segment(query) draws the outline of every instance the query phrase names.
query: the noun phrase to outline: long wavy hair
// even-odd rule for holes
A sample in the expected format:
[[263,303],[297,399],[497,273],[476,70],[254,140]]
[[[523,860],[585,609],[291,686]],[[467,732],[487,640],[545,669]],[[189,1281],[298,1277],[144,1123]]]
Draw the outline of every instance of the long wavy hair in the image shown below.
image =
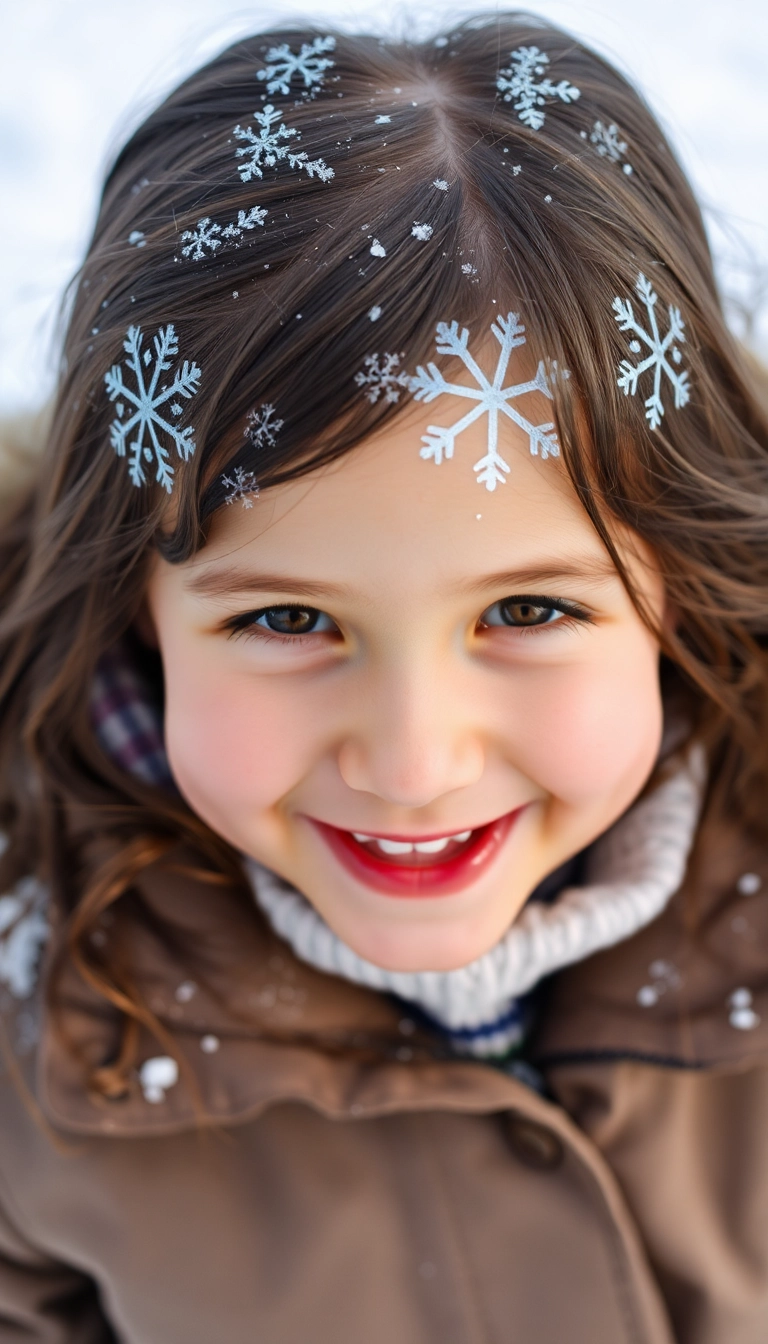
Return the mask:
[[[140,1024],[167,1039],[139,989],[128,951],[127,920],[144,918],[140,878],[149,867],[186,866],[213,883],[243,883],[234,853],[172,792],[126,774],[102,749],[89,716],[89,692],[98,660],[135,629],[153,551],[180,563],[205,546],[210,518],[223,503],[221,476],[251,471],[263,490],[351,451],[404,404],[364,398],[355,378],[368,354],[396,353],[410,370],[433,349],[436,322],[450,318],[487,333],[494,313],[520,313],[532,347],[571,372],[557,383],[554,412],[566,467],[582,504],[622,574],[614,540],[619,524],[633,529],[652,549],[679,619],[674,632],[660,630],[665,695],[677,700],[689,732],[706,742],[719,801],[759,831],[768,815],[768,426],[753,374],[724,322],[700,212],[674,153],[643,99],[610,64],[567,34],[525,13],[480,16],[423,43],[289,28],[240,40],[188,79],[149,116],[122,149],[108,175],[91,244],[71,292],[58,391],[38,479],[0,535],[0,822],[10,841],[0,863],[0,891],[32,872],[50,886],[58,940],[48,991],[56,1021],[58,980],[64,968],[102,995],[122,1021],[122,1044],[114,1059],[88,1064],[89,1086],[115,1094],[133,1069]],[[188,362],[179,401],[164,412],[195,433],[177,461],[171,499],[154,469],[113,424],[125,410],[105,387],[106,372],[119,363],[128,379],[124,342],[142,331],[141,359],[170,334],[179,347],[169,364]],[[633,299],[640,273],[650,279],[664,323],[670,306],[683,313],[691,399],[651,429],[641,395],[625,395],[616,378],[629,338],[614,318],[614,298]],[[538,74],[580,91],[524,110],[525,98],[496,80],[538,48]],[[317,40],[329,66],[308,89],[300,72],[280,85],[269,50],[284,43],[294,51]],[[245,433],[249,413],[268,403],[284,424],[274,441]],[[266,127],[298,160],[257,149],[238,156]],[[162,698],[162,666],[135,642],[145,675]],[[113,922],[109,940],[92,937],[108,908]],[[137,489],[128,477],[130,461],[147,479]]]

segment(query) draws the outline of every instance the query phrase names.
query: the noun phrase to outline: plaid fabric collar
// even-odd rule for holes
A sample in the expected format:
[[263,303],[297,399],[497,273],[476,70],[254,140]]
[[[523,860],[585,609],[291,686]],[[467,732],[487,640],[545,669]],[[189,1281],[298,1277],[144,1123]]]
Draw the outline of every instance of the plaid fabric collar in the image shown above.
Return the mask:
[[162,710],[147,680],[141,675],[125,644],[121,643],[99,658],[92,684],[89,705],[90,721],[101,747],[114,763],[128,773],[150,784],[167,788],[175,788],[164,744]]

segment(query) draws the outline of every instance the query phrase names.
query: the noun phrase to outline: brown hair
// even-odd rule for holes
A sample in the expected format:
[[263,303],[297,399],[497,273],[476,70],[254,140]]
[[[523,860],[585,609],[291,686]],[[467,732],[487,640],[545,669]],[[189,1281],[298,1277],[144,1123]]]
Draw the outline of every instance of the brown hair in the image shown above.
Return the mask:
[[[621,571],[613,540],[617,523],[630,526],[652,547],[680,619],[676,634],[661,633],[666,691],[681,701],[691,731],[706,741],[719,786],[749,826],[762,828],[768,807],[767,665],[764,644],[768,620],[768,431],[751,373],[724,324],[702,220],[688,184],[660,128],[636,91],[604,60],[563,32],[526,14],[510,13],[468,21],[436,40],[418,43],[336,34],[331,66],[314,98],[266,92],[257,77],[272,44],[313,42],[315,32],[287,28],[238,42],[182,84],[135,132],[108,175],[92,243],[73,288],[58,394],[39,483],[3,531],[0,549],[0,818],[11,839],[0,872],[3,886],[34,870],[51,885],[61,959],[115,1006],[126,1030],[113,1068],[91,1074],[94,1086],[114,1089],[134,1064],[137,1023],[160,1030],[138,989],[120,936],[97,948],[90,937],[107,906],[142,913],[138,878],[151,865],[192,863],[213,882],[241,880],[233,853],[176,796],[126,774],[102,751],[88,718],[89,689],[98,658],[130,630],[139,612],[153,548],[179,563],[204,545],[209,518],[222,503],[221,475],[240,466],[266,487],[349,451],[399,407],[365,401],[354,381],[367,352],[400,351],[411,369],[432,350],[436,322],[452,317],[487,332],[492,313],[520,312],[532,346],[571,371],[557,389],[556,414],[567,469],[586,510]],[[173,518],[160,484],[133,487],[109,440],[115,409],[104,389],[105,372],[122,359],[127,328],[140,325],[146,344],[172,322],[183,358],[202,368],[201,390],[182,410],[195,427],[197,450],[176,468]],[[624,396],[616,372],[628,348],[611,310],[615,297],[630,298],[641,271],[651,279],[663,315],[671,304],[684,314],[692,400],[650,429],[641,396]],[[531,130],[497,88],[498,70],[523,46],[548,54],[550,76],[579,88],[578,102],[548,101],[542,127]],[[295,149],[333,169],[333,179],[279,161],[245,184],[238,174],[236,125],[250,125],[271,99],[292,131]],[[181,234],[205,218],[222,227],[256,205],[267,210],[266,223],[194,260],[182,252]],[[269,402],[284,423],[275,443],[255,447],[243,434],[247,412]],[[631,174],[589,139],[596,122],[619,128]],[[144,670],[161,693],[161,668],[148,651]],[[433,226],[428,243],[412,235],[416,221]],[[371,255],[375,235],[387,256]]]

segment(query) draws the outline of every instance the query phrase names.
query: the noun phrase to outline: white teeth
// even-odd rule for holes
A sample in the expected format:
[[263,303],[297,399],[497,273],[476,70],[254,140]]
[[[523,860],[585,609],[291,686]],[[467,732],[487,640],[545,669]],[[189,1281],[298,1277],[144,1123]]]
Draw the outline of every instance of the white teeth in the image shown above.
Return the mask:
[[382,852],[389,855],[404,855],[414,851],[427,854],[434,854],[442,852],[452,842],[463,843],[467,841],[473,833],[470,829],[456,834],[422,842],[407,842],[375,837],[362,833],[352,832],[354,839],[361,844],[375,843]]
[[392,855],[402,855],[412,852],[414,846],[409,842],[403,842],[380,838],[376,842],[384,853]]

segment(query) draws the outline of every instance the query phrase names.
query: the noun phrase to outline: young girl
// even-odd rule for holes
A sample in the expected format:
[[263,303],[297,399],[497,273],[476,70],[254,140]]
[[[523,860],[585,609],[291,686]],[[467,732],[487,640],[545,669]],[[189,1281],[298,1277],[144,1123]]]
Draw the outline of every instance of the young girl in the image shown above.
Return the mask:
[[58,395],[37,486],[8,508],[2,536],[1,708],[3,1072],[0,1132],[0,1317],[4,1344],[308,1344],[758,1344],[768,1333],[768,1034],[766,802],[768,798],[768,428],[753,377],[723,322],[701,219],[680,167],[642,99],[613,68],[565,34],[524,14],[475,19],[424,44],[290,30],[241,41],[188,80],[135,132],[108,177],[93,241],[74,290]]

